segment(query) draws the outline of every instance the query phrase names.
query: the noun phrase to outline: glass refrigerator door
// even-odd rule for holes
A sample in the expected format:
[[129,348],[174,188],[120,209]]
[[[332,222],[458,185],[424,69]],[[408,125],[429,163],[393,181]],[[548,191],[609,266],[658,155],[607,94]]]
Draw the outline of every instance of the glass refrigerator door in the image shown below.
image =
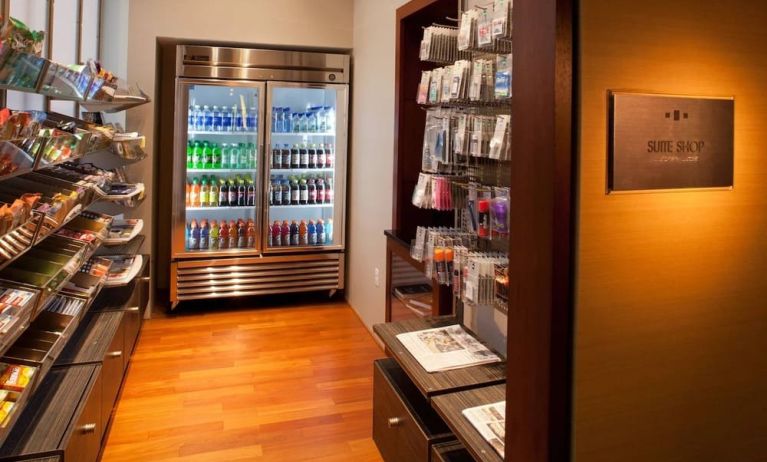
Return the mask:
[[177,155],[182,157],[175,164],[183,182],[177,181],[177,188],[185,188],[185,202],[179,218],[183,224],[184,242],[182,256],[189,257],[258,253],[261,247],[260,220],[261,215],[260,150],[262,146],[261,131],[263,112],[264,85],[250,82],[183,81],[180,86],[181,92],[178,104],[183,106],[176,114],[186,113],[186,120],[176,120],[176,126],[186,137],[177,139]]
[[265,199],[268,209],[264,233],[264,244],[266,253],[340,249],[344,247],[344,230],[348,85],[269,83],[267,107],[270,113],[265,127],[269,133],[266,156],[269,170],[266,176]]

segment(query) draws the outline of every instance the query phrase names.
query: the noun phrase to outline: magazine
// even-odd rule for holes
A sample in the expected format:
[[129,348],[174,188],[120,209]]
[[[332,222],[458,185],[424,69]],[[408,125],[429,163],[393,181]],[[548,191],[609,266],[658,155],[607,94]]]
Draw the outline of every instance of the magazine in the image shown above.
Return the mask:
[[500,362],[501,358],[492,352],[473,337],[459,325],[450,326],[405,333],[397,335],[397,339],[403,344],[427,372],[434,372],[443,371],[490,363]]
[[501,401],[496,403],[466,409],[462,411],[463,414],[482,436],[499,454],[503,458],[505,457],[504,453],[505,437],[505,401]]

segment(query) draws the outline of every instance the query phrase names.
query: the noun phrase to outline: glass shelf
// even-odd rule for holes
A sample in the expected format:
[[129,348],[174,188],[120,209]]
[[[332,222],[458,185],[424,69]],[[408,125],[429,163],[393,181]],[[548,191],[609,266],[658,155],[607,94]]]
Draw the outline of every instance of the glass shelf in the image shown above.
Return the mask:
[[330,203],[325,203],[321,204],[310,204],[288,205],[270,205],[270,209],[295,209],[318,208],[332,208],[334,204]]
[[257,207],[253,205],[248,206],[224,206],[218,207],[220,206],[198,207],[186,207],[185,211],[191,212],[200,211],[204,211],[231,210],[253,210]]
[[209,135],[232,136],[251,136],[258,135],[258,131],[234,131],[230,132],[224,131],[207,131],[187,130],[188,135]]
[[311,173],[315,172],[320,173],[335,173],[335,167],[331,167],[329,168],[299,168],[281,169],[283,168],[275,169],[271,169],[270,173],[274,174],[278,174],[303,173]]
[[228,173],[253,173],[259,170],[255,168],[237,169],[239,168],[231,169],[201,169],[187,168],[187,173],[202,174]]
[[271,132],[272,137],[283,136],[307,136],[328,137],[334,137],[336,136],[335,132]]

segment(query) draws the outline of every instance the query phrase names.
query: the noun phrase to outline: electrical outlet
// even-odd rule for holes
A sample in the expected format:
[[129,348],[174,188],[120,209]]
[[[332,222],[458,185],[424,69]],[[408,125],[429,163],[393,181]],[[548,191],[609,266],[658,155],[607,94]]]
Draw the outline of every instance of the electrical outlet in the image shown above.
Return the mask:
[[374,270],[374,283],[376,287],[379,287],[380,285],[380,271],[378,267],[375,267]]

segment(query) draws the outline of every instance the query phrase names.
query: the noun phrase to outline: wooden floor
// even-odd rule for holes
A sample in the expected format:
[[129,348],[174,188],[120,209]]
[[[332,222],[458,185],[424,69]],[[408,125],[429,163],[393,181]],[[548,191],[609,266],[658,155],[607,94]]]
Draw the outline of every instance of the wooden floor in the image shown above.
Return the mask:
[[372,361],[384,355],[350,307],[344,303],[322,304],[222,311],[214,309],[171,317],[161,315],[145,323],[103,456],[103,462],[138,461],[228,461],[353,461],[381,461],[371,437],[372,405]]

